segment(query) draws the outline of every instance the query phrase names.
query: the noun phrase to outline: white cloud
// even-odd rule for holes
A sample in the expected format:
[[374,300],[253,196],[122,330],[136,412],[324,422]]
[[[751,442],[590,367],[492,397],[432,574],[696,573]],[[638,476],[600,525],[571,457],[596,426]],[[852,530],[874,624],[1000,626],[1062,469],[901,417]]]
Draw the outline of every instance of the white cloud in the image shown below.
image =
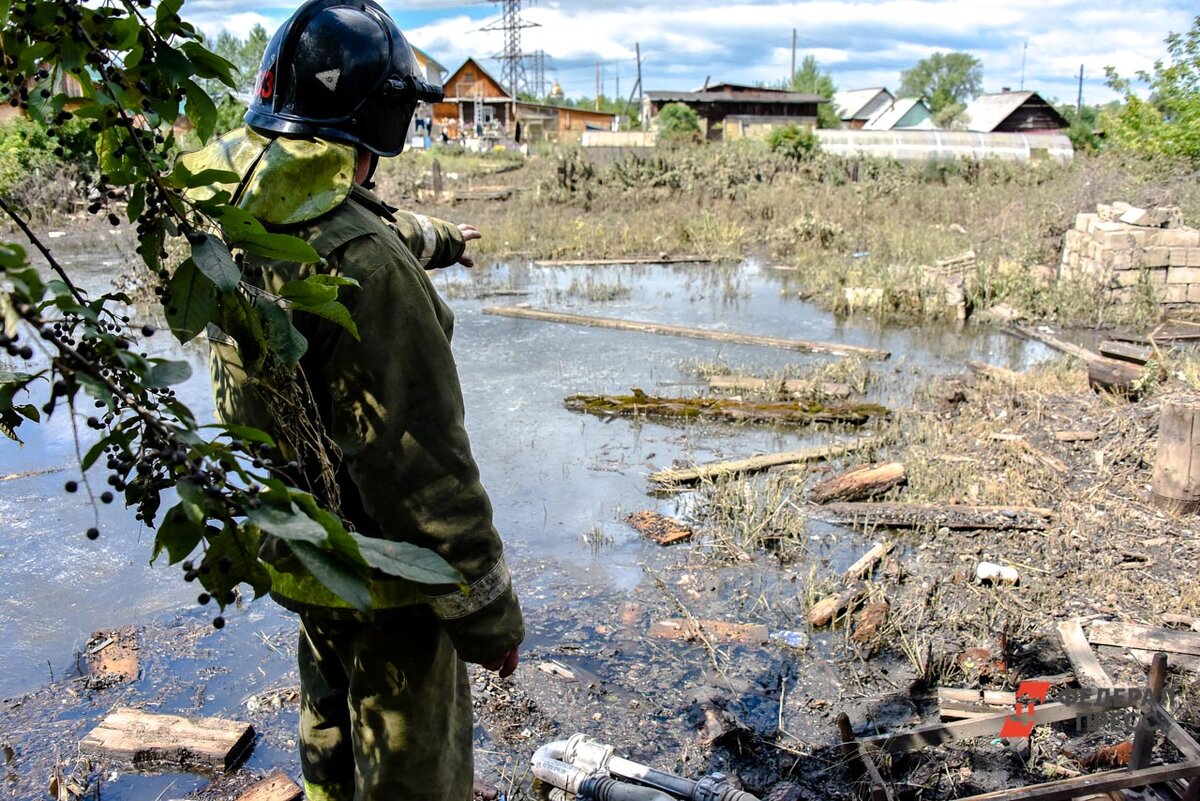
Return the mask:
[[[1164,54],[1163,40],[1169,30],[1187,30],[1195,12],[1185,0],[1148,4],[1127,0],[1111,0],[1099,6],[1083,0],[820,0],[805,2],[730,0],[628,0],[616,6],[608,0],[543,0],[526,8],[524,18],[539,25],[522,31],[525,52],[543,49],[569,94],[592,94],[595,61],[602,61],[608,93],[614,76],[620,75],[623,92],[633,87],[635,42],[642,44],[646,89],[691,89],[709,76],[715,81],[774,82],[785,79],[790,62],[792,28],[797,29],[801,54],[814,54],[842,89],[876,84],[897,88],[901,70],[934,51],[966,50],[983,61],[986,90],[1019,84],[1024,55],[1025,85],[1053,96],[1073,98],[1080,63],[1085,67],[1088,100],[1100,101],[1112,98],[1102,81],[1104,67],[1111,64],[1125,75],[1147,67]],[[493,57],[502,49],[502,33],[481,31],[481,14],[499,17],[498,4],[441,0],[383,0],[398,17],[415,12],[435,20],[407,28],[409,38],[451,69],[471,55],[498,73]],[[272,30],[294,7],[294,0],[189,0],[184,11],[207,32],[225,28],[242,35],[257,21]]]

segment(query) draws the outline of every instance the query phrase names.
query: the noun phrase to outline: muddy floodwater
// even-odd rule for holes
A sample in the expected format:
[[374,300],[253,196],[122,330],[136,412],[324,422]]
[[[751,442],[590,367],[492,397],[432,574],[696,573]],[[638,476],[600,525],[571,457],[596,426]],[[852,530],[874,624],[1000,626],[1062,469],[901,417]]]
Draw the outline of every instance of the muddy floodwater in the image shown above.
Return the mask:
[[[706,391],[701,372],[719,366],[763,376],[833,358],[753,347],[486,316],[488,306],[514,305],[783,337],[849,343],[892,351],[892,359],[869,366],[876,376],[864,399],[896,409],[907,408],[915,388],[974,359],[1018,369],[1045,355],[1043,348],[980,329],[879,327],[869,318],[839,319],[799,299],[791,275],[750,262],[732,265],[545,267],[523,264],[441,271],[434,279],[457,313],[454,346],[466,399],[468,428],[530,623],[525,672],[531,685],[553,681],[535,663],[575,655],[580,671],[590,670],[588,657],[616,647],[652,662],[656,651],[609,636],[623,625],[618,611],[622,601],[637,598],[679,615],[661,586],[678,586],[680,561],[703,559],[703,543],[665,550],[647,542],[623,521],[627,513],[647,509],[686,516],[688,497],[650,495],[647,475],[661,467],[794,449],[830,440],[830,430],[718,425],[672,425],[580,415],[564,409],[563,398],[576,393],[627,393],[633,386],[658,395],[693,395]],[[159,711],[255,718],[266,705],[284,713],[255,723],[263,738],[248,763],[255,769],[282,767],[295,776],[291,658],[292,620],[267,600],[230,611],[227,630],[215,634],[193,599],[197,591],[167,565],[147,566],[153,535],[115,505],[93,509],[83,494],[67,495],[61,487],[77,473],[75,435],[62,413],[47,425],[27,430],[26,445],[0,444],[0,509],[6,532],[0,543],[0,698],[14,699],[50,684],[68,689],[81,670],[80,654],[94,630],[145,625],[157,632],[142,642],[140,680],[115,695],[92,697],[80,687],[60,694],[55,726],[87,728],[117,703],[146,702]],[[581,714],[586,693],[556,710],[552,698],[526,702],[527,720],[502,736],[481,729],[481,761],[519,785],[519,740],[533,747],[555,721],[590,721],[596,736],[608,735],[605,708]],[[782,567],[767,574],[718,584],[702,611],[786,627],[753,599],[787,595]],[[185,775],[150,777],[115,773],[105,777],[104,799],[182,798],[208,781]],[[605,675],[606,695],[667,731],[672,706],[631,676]],[[826,525],[814,532],[813,557],[832,569],[854,560],[866,541],[859,534]],[[114,241],[70,251],[93,290],[103,288],[120,261],[107,253]],[[195,373],[181,393],[203,415],[211,415],[203,344],[182,349]],[[10,787],[38,787],[44,776],[21,775],[21,764],[37,765],[34,738],[0,731],[0,739],[21,741]],[[696,676],[713,667],[703,648],[655,644]],[[155,355],[179,350],[161,333],[148,342]],[[98,515],[103,537],[94,544],[82,536]],[[644,756],[655,754],[653,745],[640,741],[634,750]],[[485,724],[504,708],[481,709]],[[778,698],[758,712],[777,715]],[[87,448],[86,427],[80,426],[80,447]],[[490,681],[484,697],[498,697]]]

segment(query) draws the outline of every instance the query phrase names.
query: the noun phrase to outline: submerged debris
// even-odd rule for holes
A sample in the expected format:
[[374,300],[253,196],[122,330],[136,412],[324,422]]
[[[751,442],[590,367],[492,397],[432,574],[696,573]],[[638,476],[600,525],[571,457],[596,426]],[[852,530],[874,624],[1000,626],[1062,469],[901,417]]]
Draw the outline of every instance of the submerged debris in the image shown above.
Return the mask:
[[641,416],[690,419],[701,418],[715,418],[728,421],[785,423],[801,425],[820,423],[861,425],[873,417],[885,417],[891,412],[879,404],[863,403],[829,405],[819,402],[753,401],[711,398],[665,398],[647,395],[644,391],[634,387],[631,395],[621,396],[599,395],[573,395],[564,400],[569,410],[600,415]]

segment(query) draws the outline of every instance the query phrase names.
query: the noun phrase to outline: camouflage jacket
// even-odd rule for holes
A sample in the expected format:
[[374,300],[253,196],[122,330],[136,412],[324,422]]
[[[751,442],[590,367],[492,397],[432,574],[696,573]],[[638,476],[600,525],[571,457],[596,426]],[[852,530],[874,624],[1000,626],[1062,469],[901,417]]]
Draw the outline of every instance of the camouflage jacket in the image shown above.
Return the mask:
[[[425,272],[456,263],[466,246],[458,229],[450,223],[391,209],[368,191],[345,182],[353,173],[353,150],[342,145],[308,141],[317,158],[306,158],[304,141],[263,139],[245,131],[226,136],[222,149],[188,165],[194,172],[209,167],[235,171],[244,178],[233,200],[274,228],[305,239],[323,258],[324,264],[300,265],[247,257],[244,272],[265,291],[277,293],[285,282],[303,279],[318,271],[355,279],[359,285],[343,287],[338,298],[351,312],[360,338],[319,316],[297,313],[292,320],[309,343],[302,363],[323,423],[343,454],[338,476],[344,515],[363,535],[411,542],[435,550],[460,572],[469,588],[420,586],[379,573],[370,586],[379,618],[399,607],[427,605],[443,622],[462,659],[479,662],[497,659],[523,639],[523,620],[464,425],[464,404],[451,346],[454,317]],[[266,419],[250,391],[235,349],[218,334],[211,335],[214,390],[221,419],[271,430],[287,422]],[[297,611],[334,610],[348,606],[302,569],[273,570],[273,598]],[[272,167],[276,146],[294,151]],[[286,201],[290,191],[295,200],[272,207],[263,200]],[[307,180],[307,190],[295,188],[300,175]]]

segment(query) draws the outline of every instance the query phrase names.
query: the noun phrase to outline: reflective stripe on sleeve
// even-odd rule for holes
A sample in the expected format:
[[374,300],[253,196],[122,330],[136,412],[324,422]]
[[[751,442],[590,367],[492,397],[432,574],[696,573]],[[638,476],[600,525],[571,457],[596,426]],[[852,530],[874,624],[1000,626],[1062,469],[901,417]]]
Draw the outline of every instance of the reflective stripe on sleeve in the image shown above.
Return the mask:
[[458,592],[437,596],[427,596],[426,600],[436,616],[442,620],[454,620],[466,617],[488,606],[505,593],[511,585],[511,576],[504,559],[503,555],[489,572],[469,586],[466,592]]
[[431,221],[425,215],[414,213],[412,215],[418,224],[421,230],[423,241],[423,247],[419,257],[422,265],[427,264],[435,253],[438,239],[436,231]]

